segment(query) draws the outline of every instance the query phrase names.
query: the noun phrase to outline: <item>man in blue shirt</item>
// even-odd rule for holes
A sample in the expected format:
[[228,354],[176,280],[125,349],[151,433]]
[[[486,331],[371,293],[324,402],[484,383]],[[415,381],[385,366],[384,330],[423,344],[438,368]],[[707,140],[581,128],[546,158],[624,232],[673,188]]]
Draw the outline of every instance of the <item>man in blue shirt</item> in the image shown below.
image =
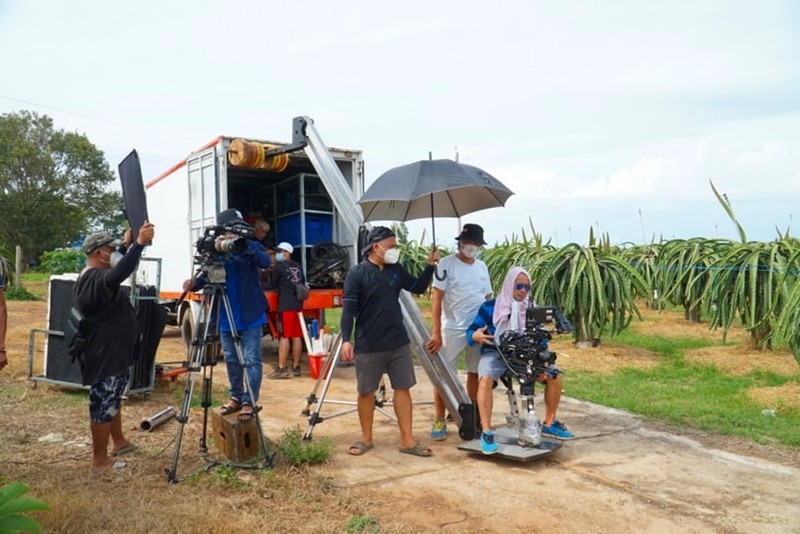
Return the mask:
[[[270,260],[262,244],[254,239],[244,238],[246,247],[242,252],[229,252],[224,267],[226,272],[225,287],[232,308],[234,326],[241,340],[244,362],[244,367],[239,361],[228,315],[220,302],[219,319],[220,336],[230,384],[230,400],[220,409],[223,415],[239,412],[238,418],[242,423],[252,419],[256,408],[262,379],[263,367],[261,348],[262,328],[266,321],[267,301],[260,283],[260,269],[269,267]],[[217,223],[224,228],[233,224],[245,225],[241,213],[234,208],[218,213]],[[209,282],[204,273],[197,278],[184,281],[184,291],[197,291]],[[246,371],[251,392],[244,390],[244,375]],[[239,237],[232,234],[231,238]]]

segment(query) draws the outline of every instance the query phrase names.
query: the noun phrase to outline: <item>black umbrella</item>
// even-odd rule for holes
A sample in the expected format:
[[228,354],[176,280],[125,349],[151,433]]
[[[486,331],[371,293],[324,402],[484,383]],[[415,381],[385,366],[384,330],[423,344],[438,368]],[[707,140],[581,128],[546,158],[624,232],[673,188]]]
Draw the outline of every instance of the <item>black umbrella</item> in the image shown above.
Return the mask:
[[[446,159],[438,160],[424,160],[391,169],[380,176],[368,189],[359,201],[365,220],[394,220],[405,221],[429,217],[459,217],[479,210],[503,206],[513,192],[490,174],[476,167]],[[435,245],[435,227],[432,237]]]
[[436,244],[434,217],[459,217],[479,210],[503,206],[513,192],[490,174],[476,167],[446,159],[438,160],[424,160],[391,169],[380,176],[368,189],[359,201],[365,220],[394,220],[405,221],[428,217],[432,219],[432,242]]

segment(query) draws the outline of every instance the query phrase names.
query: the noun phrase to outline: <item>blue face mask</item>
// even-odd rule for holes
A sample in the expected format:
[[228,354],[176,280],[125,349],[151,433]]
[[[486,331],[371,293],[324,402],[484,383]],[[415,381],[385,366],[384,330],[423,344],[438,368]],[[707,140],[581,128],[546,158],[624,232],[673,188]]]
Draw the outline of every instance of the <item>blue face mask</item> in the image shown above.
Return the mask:
[[284,255],[283,253],[279,253],[277,254],[276,255],[276,261],[280,263],[284,261]]

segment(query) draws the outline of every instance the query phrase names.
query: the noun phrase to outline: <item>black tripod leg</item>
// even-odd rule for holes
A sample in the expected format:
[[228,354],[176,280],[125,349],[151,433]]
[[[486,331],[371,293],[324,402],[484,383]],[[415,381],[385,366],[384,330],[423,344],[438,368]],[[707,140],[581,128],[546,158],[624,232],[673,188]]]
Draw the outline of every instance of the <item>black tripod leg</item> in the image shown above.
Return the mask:
[[[202,323],[198,320],[198,324],[205,324],[202,334],[200,328],[196,333],[195,338],[192,342],[192,347],[188,364],[189,375],[182,400],[180,413],[176,417],[179,423],[179,428],[177,433],[172,465],[171,469],[165,469],[167,479],[169,483],[177,483],[177,469],[184,430],[188,417],[196,377],[202,364],[205,360],[206,342],[208,335],[208,320]],[[201,319],[204,313],[201,311]]]
[[201,405],[204,411],[202,428],[202,432],[200,440],[200,453],[204,454],[208,452],[207,443],[208,411],[211,406],[212,396],[213,368],[214,367],[204,366],[202,397]]

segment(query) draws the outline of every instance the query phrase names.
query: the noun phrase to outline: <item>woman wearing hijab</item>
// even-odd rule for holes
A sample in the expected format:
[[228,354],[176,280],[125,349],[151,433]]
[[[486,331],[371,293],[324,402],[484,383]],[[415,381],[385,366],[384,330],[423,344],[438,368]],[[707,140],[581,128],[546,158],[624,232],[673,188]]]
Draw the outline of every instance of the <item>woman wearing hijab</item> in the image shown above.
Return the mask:
[[[466,335],[469,345],[479,344],[481,348],[481,357],[478,370],[479,378],[477,401],[482,428],[481,439],[481,449],[484,454],[495,454],[499,447],[495,442],[491,421],[493,405],[493,389],[497,381],[507,370],[505,362],[500,358],[493,340],[507,330],[512,330],[522,333],[525,329],[526,310],[530,303],[531,279],[527,271],[520,267],[512,267],[505,276],[500,294],[494,299],[486,301],[481,307],[475,319],[468,329]],[[541,430],[542,434],[562,440],[574,439],[574,435],[555,417],[560,400],[562,387],[560,375],[552,376],[541,374],[537,380],[545,384],[545,399],[546,413]]]

